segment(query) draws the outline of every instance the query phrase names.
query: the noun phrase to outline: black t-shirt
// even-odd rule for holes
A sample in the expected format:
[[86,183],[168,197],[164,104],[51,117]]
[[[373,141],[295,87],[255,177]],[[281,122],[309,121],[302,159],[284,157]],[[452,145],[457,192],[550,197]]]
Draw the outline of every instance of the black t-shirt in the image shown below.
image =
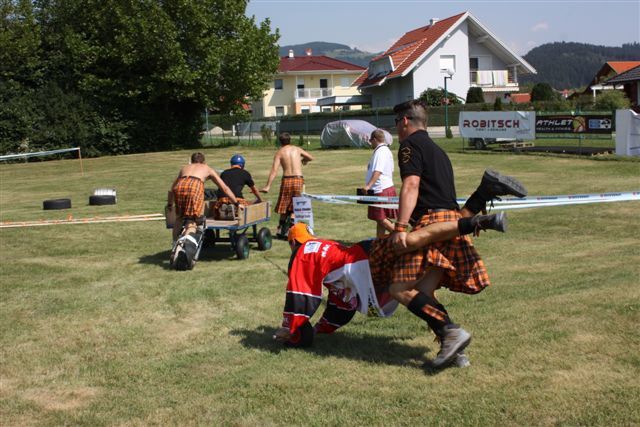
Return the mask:
[[[233,167],[222,172],[220,176],[221,178],[230,189],[236,197],[243,198],[242,191],[245,185],[251,187],[255,185],[251,175],[248,171],[237,167]],[[221,190],[217,190],[218,198],[227,196]]]
[[398,154],[398,160],[401,177],[414,176],[420,177],[419,194],[416,206],[411,215],[411,219],[416,221],[426,214],[428,209],[459,209],[456,197],[453,169],[449,158],[445,152],[433,142],[426,131],[421,130],[415,132],[401,142]]

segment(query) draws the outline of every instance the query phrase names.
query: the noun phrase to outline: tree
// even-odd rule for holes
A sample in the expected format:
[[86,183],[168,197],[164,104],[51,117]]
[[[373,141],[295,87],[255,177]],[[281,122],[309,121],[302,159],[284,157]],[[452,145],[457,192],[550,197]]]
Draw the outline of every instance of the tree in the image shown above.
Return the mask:
[[483,103],[485,102],[482,88],[480,87],[470,87],[467,93],[466,102],[467,103]]
[[629,108],[631,104],[629,99],[625,95],[622,91],[616,90],[607,90],[600,93],[596,96],[595,104],[594,106],[596,110],[601,111],[611,111],[619,109],[625,109]]
[[531,91],[531,102],[542,101],[553,101],[558,99],[558,95],[554,91],[552,87],[547,83],[536,83],[533,87]]
[[502,111],[503,109],[502,99],[498,96],[495,100],[494,102],[493,109],[495,111]]
[[[35,0],[35,15],[40,55],[37,70],[23,73],[30,77],[42,75],[42,86],[59,87],[64,93],[77,95],[84,103],[88,112],[83,118],[103,125],[103,132],[96,131],[89,139],[99,139],[107,135],[127,136],[129,151],[146,151],[198,145],[202,122],[202,112],[208,107],[226,115],[238,111],[247,98],[260,96],[278,65],[277,30],[272,34],[269,20],[257,24],[254,18],[245,17],[246,0],[143,0],[134,2],[123,0]],[[0,36],[0,53],[7,45],[17,51],[18,30],[10,29],[11,37]],[[2,0],[14,8],[29,1]],[[4,14],[4,23],[16,20],[10,15]]]

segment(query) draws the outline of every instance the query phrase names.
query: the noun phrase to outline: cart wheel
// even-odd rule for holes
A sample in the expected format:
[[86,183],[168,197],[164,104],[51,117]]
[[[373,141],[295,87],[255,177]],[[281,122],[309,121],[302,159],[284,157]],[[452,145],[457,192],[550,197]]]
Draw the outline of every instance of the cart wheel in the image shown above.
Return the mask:
[[259,230],[256,238],[258,245],[258,249],[262,251],[269,250],[272,246],[272,237],[269,229],[265,227]]
[[482,138],[476,138],[474,142],[474,144],[475,148],[479,150],[483,150],[487,148],[487,146],[485,140]]
[[203,247],[209,248],[210,247],[215,247],[216,241],[216,237],[215,230],[211,229],[205,229],[204,232],[203,243]]
[[235,251],[237,256],[239,260],[247,259],[249,255],[249,251],[250,249],[248,239],[245,234],[237,236],[235,244]]

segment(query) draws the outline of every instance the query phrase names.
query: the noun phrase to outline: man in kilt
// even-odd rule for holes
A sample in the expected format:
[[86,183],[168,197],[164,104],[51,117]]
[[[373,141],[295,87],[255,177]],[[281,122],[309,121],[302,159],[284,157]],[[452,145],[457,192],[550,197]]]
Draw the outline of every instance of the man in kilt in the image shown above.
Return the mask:
[[407,248],[407,233],[411,224],[413,230],[419,230],[430,225],[461,220],[460,229],[470,226],[475,214],[485,209],[485,203],[498,196],[509,194],[524,198],[527,190],[516,180],[487,169],[478,189],[473,193],[462,210],[457,204],[453,170],[450,160],[445,152],[432,141],[426,130],[427,116],[425,106],[417,99],[394,106],[396,127],[400,141],[398,160],[402,183],[399,201],[398,218],[390,239],[383,239],[375,242],[370,255],[371,272],[374,286],[388,286],[391,295],[418,317],[426,322],[440,342],[440,351],[432,362],[432,367],[437,369],[447,365],[470,343],[471,335],[452,321],[446,309],[435,297],[435,291],[443,285],[452,291],[473,294],[478,293],[491,283],[483,262],[466,233],[448,240],[430,244],[416,251],[396,256],[392,250]]
[[275,210],[280,214],[280,218],[276,237],[286,239],[293,212],[293,197],[301,196],[304,190],[304,179],[302,173],[302,166],[313,160],[312,156],[300,147],[291,145],[291,138],[289,133],[282,133],[279,137],[279,142],[281,147],[276,153],[274,157],[273,163],[267,183],[260,191],[268,194],[272,183],[276,176],[280,167],[282,167],[283,173],[281,182],[280,191]]

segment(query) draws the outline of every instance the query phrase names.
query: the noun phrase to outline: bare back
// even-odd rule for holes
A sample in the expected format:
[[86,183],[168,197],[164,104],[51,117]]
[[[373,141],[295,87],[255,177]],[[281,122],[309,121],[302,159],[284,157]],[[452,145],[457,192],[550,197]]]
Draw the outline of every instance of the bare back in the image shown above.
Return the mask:
[[281,166],[283,170],[283,176],[302,176],[302,153],[305,151],[296,146],[287,145],[280,148],[277,153],[276,156],[279,160]]
[[200,179],[204,182],[209,178],[210,178],[212,170],[208,165],[201,163],[195,163],[193,164],[188,164],[182,167],[179,174],[179,177],[187,176],[191,176],[196,177]]

